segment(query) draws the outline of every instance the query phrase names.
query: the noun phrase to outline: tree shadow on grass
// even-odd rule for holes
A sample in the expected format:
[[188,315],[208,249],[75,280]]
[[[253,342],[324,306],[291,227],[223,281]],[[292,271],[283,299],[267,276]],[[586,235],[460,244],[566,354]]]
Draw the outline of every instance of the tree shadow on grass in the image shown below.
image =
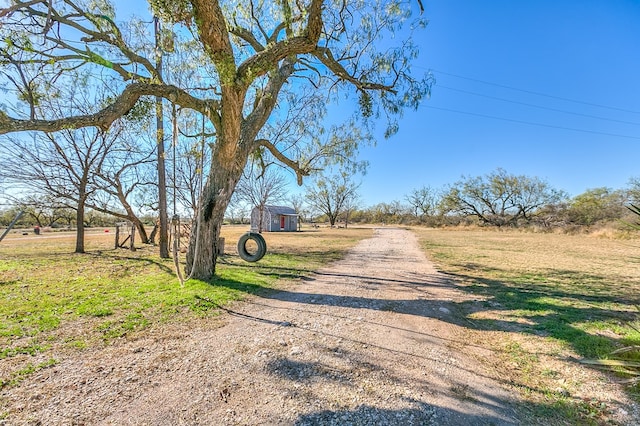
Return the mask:
[[490,268],[472,263],[451,265],[455,268],[468,271],[467,273],[444,273],[458,282],[468,283],[478,286],[486,286],[490,289],[506,287],[516,290],[521,293],[536,292],[546,293],[553,297],[573,297],[582,301],[601,303],[618,303],[630,305],[640,305],[640,296],[637,290],[640,286],[636,283],[617,281],[610,277],[574,270],[546,268],[532,273],[523,273],[514,280],[492,280],[481,277],[483,272],[488,272],[494,275],[507,275],[506,271],[496,268]]
[[121,254],[117,251],[107,253],[103,251],[96,252],[88,252],[83,255],[98,257],[101,258],[108,258],[114,260],[125,260],[135,262],[145,266],[155,266],[158,270],[166,273],[173,274],[174,270],[170,267],[165,264],[161,261],[147,256],[142,257],[138,257]]
[[[504,425],[527,424],[536,425],[596,424],[595,422],[571,423],[570,418],[578,422],[574,407],[567,405],[508,401],[462,383],[453,382],[445,372],[443,378],[448,385],[435,385],[430,375],[415,379],[405,385],[412,389],[412,393],[421,395],[415,399],[396,394],[370,398],[370,404],[354,406],[352,400],[335,410],[327,409],[308,412],[299,416],[294,425],[329,424],[377,425],[390,424],[477,425]],[[366,352],[359,353],[321,343],[314,343],[313,353],[330,353],[341,360],[338,364],[319,359],[303,360],[297,357],[277,356],[266,363],[265,368],[268,373],[289,381],[291,385],[286,393],[291,397],[309,401],[308,406],[334,407],[313,389],[323,389],[332,383],[347,388],[356,388],[361,377],[367,384],[376,375],[382,376],[385,383],[403,383],[402,379],[395,377],[388,367],[374,364]],[[346,335],[333,334],[329,331],[269,318],[236,312],[230,309],[224,308],[229,314],[251,321],[269,324],[278,327],[296,327],[312,333],[362,346],[389,352],[389,356],[408,355],[415,358],[417,366],[433,358],[429,353],[410,353],[397,348],[356,340]],[[468,371],[469,377],[478,376],[490,378],[476,370],[467,369],[460,364],[459,369]],[[429,403],[435,395],[440,395],[439,400],[444,401],[440,407]],[[529,392],[543,394],[546,390],[529,387]],[[300,307],[301,313],[312,314],[308,307]],[[508,386],[507,380],[497,380]],[[389,409],[389,405],[403,408]],[[418,333],[427,336],[425,332]],[[329,315],[323,311],[322,315]]]
[[[622,292],[606,292],[606,286],[582,293],[577,289],[548,285],[538,286],[484,278],[474,274],[439,274],[431,276],[412,276],[389,279],[354,273],[319,273],[305,278],[311,280],[320,278],[333,280],[356,279],[365,287],[376,287],[391,283],[397,288],[406,287],[411,296],[403,299],[387,299],[335,294],[320,294],[286,290],[265,292],[259,295],[263,298],[250,303],[269,305],[268,299],[276,299],[295,303],[294,307],[278,309],[298,309],[303,314],[314,314],[312,306],[321,305],[392,312],[441,320],[469,329],[507,331],[553,338],[575,351],[582,358],[596,358],[605,356],[617,347],[633,343],[612,333],[604,334],[585,331],[585,325],[600,321],[608,324],[633,320],[633,312],[624,309],[639,302],[635,295]],[[365,406],[350,410],[322,411],[301,416],[299,424],[311,424],[315,421],[355,418],[377,408]],[[541,403],[532,408],[536,413],[545,412],[552,418],[560,419],[556,424],[564,424],[563,417],[575,414],[575,406],[562,407],[562,397],[549,404]],[[468,295],[463,301],[429,298],[430,290],[437,288],[455,289]],[[571,271],[549,271],[546,277],[551,280],[577,276]],[[428,331],[400,330],[415,334],[415,339],[441,339],[441,336],[431,336]],[[492,424],[482,419],[462,418],[462,424]],[[593,275],[582,279],[599,283],[605,281],[604,277]],[[395,415],[394,410],[379,410],[379,416]],[[398,328],[391,324],[369,322],[381,327]],[[544,395],[548,389],[529,389],[540,395]],[[465,345],[469,342],[456,342]],[[500,348],[490,349],[499,352]]]
[[[296,255],[299,261],[299,266],[281,266],[268,261],[250,262],[242,261],[238,255],[225,255],[218,258],[218,265],[230,268],[241,268],[244,270],[253,272],[260,275],[281,279],[296,279],[309,280],[315,273],[310,265],[317,263],[318,256],[321,252],[316,253],[305,253]],[[212,279],[212,283],[219,279],[219,277]]]
[[[518,323],[517,327],[519,332],[554,338],[563,342],[583,357],[589,358],[605,356],[620,345],[640,344],[638,340],[619,337],[612,333],[608,336],[585,332],[584,327],[599,322],[616,325],[622,324],[637,319],[637,313],[632,307],[640,305],[640,300],[635,292],[607,283],[606,277],[582,274],[572,271],[560,270],[554,271],[545,271],[545,282],[529,284],[525,283],[517,283],[485,278],[469,274],[447,274],[455,282],[463,282],[467,284],[461,290],[486,298],[486,302],[481,306],[463,303],[461,307],[468,317],[483,311],[491,311],[506,319],[502,320],[473,318],[473,322],[486,329],[513,330],[514,323],[518,318],[524,319],[526,323]],[[558,282],[569,278],[586,285],[559,285]]]
[[[340,279],[356,279],[366,287],[374,288],[391,283],[397,286],[424,293],[424,297],[417,298],[389,300],[346,295],[321,294],[269,289],[258,285],[217,279],[211,284],[227,286],[271,299],[287,300],[312,305],[326,305],[394,312],[438,319],[471,329],[513,331],[557,339],[575,350],[580,356],[588,358],[603,356],[622,344],[640,344],[613,337],[591,334],[584,331],[577,325],[600,321],[621,322],[633,320],[635,315],[632,311],[603,307],[610,305],[640,305],[640,300],[631,294],[594,292],[587,294],[547,286],[542,291],[534,286],[520,285],[467,274],[442,274],[412,279],[397,279],[381,278],[359,274],[346,274],[325,272],[313,273],[292,268],[254,265],[254,272],[270,275],[276,274],[280,277],[312,281],[320,277]],[[477,297],[466,301],[435,300],[428,297],[432,288],[444,288],[455,289]],[[495,318],[478,318],[478,313],[491,311]],[[555,271],[558,277],[572,275],[571,271]],[[603,277],[591,276],[590,280],[602,283]],[[452,282],[465,282],[465,286],[455,286]]]

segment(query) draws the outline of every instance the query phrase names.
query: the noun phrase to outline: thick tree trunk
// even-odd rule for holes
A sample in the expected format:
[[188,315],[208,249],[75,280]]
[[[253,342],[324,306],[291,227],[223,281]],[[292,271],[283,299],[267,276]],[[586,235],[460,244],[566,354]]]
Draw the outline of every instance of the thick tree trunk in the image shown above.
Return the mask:
[[209,176],[200,198],[199,217],[196,222],[191,233],[189,248],[187,254],[186,273],[196,279],[209,280],[215,276],[218,248],[218,241],[226,209],[237,184],[240,179],[247,160],[247,155],[235,155],[228,157],[229,152],[218,152],[213,155]]
[[219,214],[215,214],[208,220],[201,218],[192,228],[193,232],[191,233],[187,259],[186,271],[192,278],[204,280],[209,280],[214,276],[216,271],[217,251],[215,245],[219,238],[222,221],[217,218]]
[[[205,206],[200,211],[200,218],[196,222],[191,233],[189,248],[187,255],[187,261],[186,272],[196,279],[209,280],[214,277],[216,270],[216,265],[218,249],[218,242],[226,208],[229,202],[235,186],[228,186],[224,191],[214,191],[216,184],[207,184],[203,192],[201,199],[201,205]],[[206,200],[210,200],[213,202],[208,213]]]
[[[243,111],[246,88],[241,85],[236,86],[223,78],[221,88],[223,101],[220,112],[220,121],[217,128],[217,139],[212,153],[209,175],[200,198],[198,219],[195,226],[195,232],[192,232],[187,257],[186,271],[193,279],[210,280],[215,276],[219,235],[224,218],[224,214],[247,163],[250,151],[255,148],[255,137],[264,123],[256,121],[250,123],[244,122]],[[230,47],[226,53],[232,53]],[[225,29],[224,36],[228,37]]]

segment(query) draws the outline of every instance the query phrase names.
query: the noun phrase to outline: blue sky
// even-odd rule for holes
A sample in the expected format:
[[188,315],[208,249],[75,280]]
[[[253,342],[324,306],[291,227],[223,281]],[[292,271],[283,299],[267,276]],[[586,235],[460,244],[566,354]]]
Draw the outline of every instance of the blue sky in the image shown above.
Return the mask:
[[429,0],[424,2],[429,25],[415,40],[420,47],[420,58],[415,62],[414,73],[432,71],[436,79],[431,96],[418,111],[406,113],[400,124],[400,132],[386,141],[381,137],[376,147],[363,149],[360,157],[370,162],[369,172],[362,179],[360,193],[365,206],[402,199],[413,189],[426,185],[438,189],[465,176],[484,175],[500,167],[514,174],[540,177],[556,188],[575,196],[592,187],[624,188],[631,177],[640,177],[640,8],[640,2],[615,0],[511,1]]
[[[439,189],[466,176],[484,175],[500,167],[513,174],[539,177],[555,188],[564,190],[573,196],[595,187],[624,188],[631,177],[640,177],[640,11],[640,2],[628,0],[494,0],[482,2],[475,0],[423,0],[429,25],[413,39],[420,47],[420,55],[413,68],[415,75],[432,71],[436,80],[431,96],[416,112],[408,111],[401,120],[399,133],[386,141],[380,132],[377,146],[362,148],[360,158],[370,163],[368,173],[361,178],[360,192],[363,206],[403,199],[412,190],[424,185]],[[139,15],[147,11],[145,5],[135,9]],[[131,12],[120,3],[118,12]],[[292,179],[291,192],[300,191]]]
[[[403,199],[409,192],[424,185],[439,189],[466,176],[484,175],[500,167],[513,174],[539,177],[555,188],[577,195],[590,188],[603,187],[624,188],[631,177],[640,177],[640,6],[640,1],[606,0],[494,0],[482,2],[475,0],[423,0],[429,25],[413,39],[420,47],[420,55],[413,68],[415,75],[432,71],[436,80],[431,96],[418,110],[405,112],[398,134],[386,140],[380,134],[377,146],[362,148],[360,158],[370,163],[368,173],[361,178],[360,193],[363,206]],[[144,15],[148,7],[143,1],[133,9],[117,2],[121,19],[134,11]],[[291,192],[300,191],[292,179]]]

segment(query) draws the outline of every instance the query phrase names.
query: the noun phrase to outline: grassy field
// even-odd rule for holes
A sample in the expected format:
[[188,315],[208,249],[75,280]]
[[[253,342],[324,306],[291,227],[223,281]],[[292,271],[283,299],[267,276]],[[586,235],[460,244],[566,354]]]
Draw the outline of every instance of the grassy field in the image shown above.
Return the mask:
[[[572,393],[585,384],[552,367],[557,359],[568,359],[567,368],[591,359],[606,365],[613,358],[622,358],[632,363],[638,361],[638,351],[617,355],[611,353],[618,348],[640,345],[640,239],[609,239],[586,235],[560,235],[491,230],[445,230],[417,229],[421,242],[429,257],[465,291],[474,294],[481,303],[471,303],[461,307],[471,329],[482,331],[483,345],[497,349],[494,355],[496,364],[504,377],[527,393],[544,400],[550,407],[568,409],[565,388]],[[572,407],[596,418],[600,415],[598,403],[589,401]],[[614,367],[621,379],[637,377],[638,368],[624,368]],[[627,389],[636,400],[640,400],[637,386]]]
[[372,234],[370,229],[333,229],[309,230],[298,233],[266,233],[268,253],[259,263],[246,263],[237,256],[235,244],[247,227],[225,227],[221,235],[226,239],[225,256],[219,258],[217,277],[212,283],[189,279],[182,288],[175,274],[172,259],[160,260],[154,247],[138,245],[138,250],[114,249],[114,230],[91,232],[87,237],[86,254],[73,254],[75,235],[68,233],[48,233],[38,236],[13,233],[0,243],[0,327],[0,387],[14,384],[33,371],[56,363],[56,352],[68,350],[81,350],[107,344],[116,339],[134,335],[147,328],[168,321],[185,321],[218,314],[218,307],[251,294],[270,290],[281,279],[300,277],[328,262],[338,259],[359,240]]

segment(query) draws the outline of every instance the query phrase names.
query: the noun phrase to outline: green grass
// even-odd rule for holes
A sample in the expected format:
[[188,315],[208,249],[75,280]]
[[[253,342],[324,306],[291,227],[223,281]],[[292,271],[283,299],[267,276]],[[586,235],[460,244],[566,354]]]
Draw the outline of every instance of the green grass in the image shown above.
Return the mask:
[[296,279],[343,255],[344,251],[360,239],[370,235],[370,231],[363,232],[353,231],[338,235],[319,233],[310,234],[300,233],[286,237],[268,236],[272,245],[267,256],[257,263],[246,263],[233,254],[219,258],[216,277],[210,282],[189,279],[182,287],[175,275],[172,259],[159,260],[156,248],[143,247],[135,252],[110,249],[111,240],[85,254],[71,254],[72,245],[65,246],[54,240],[43,240],[37,245],[0,246],[0,297],[5,303],[0,304],[0,360],[11,358],[20,361],[11,377],[0,377],[4,386],[17,384],[23,377],[44,366],[32,366],[30,359],[39,354],[45,356],[58,350],[81,350],[110,343],[115,339],[133,337],[153,325],[174,321],[190,321],[217,315],[221,312],[220,307],[249,295],[272,291],[284,279]]
[[46,348],[42,346],[33,342],[27,346],[18,346],[10,348],[3,348],[0,352],[0,359],[8,358],[19,355],[19,354],[34,355],[39,352],[43,351]]
[[[223,261],[220,265],[218,276],[211,282],[188,280],[182,288],[170,268],[171,262],[148,261],[148,257],[153,257],[152,253],[143,254],[134,259],[121,257],[118,253],[97,256],[87,255],[85,259],[87,263],[78,262],[79,255],[56,256],[56,262],[24,262],[10,271],[23,277],[18,281],[3,280],[0,286],[0,297],[11,302],[0,305],[0,336],[8,338],[33,337],[58,328],[63,323],[86,317],[94,318],[101,323],[100,330],[110,330],[117,323],[122,335],[147,326],[150,321],[175,317],[186,310],[192,314],[205,315],[210,309],[202,304],[202,299],[214,300],[221,305],[240,299],[243,295],[268,290],[282,277],[296,278],[309,271],[308,263],[292,256],[274,255],[258,265],[245,267],[238,262]],[[77,268],[58,268],[59,264],[73,265]],[[29,273],[38,268],[38,274]]]
[[53,358],[35,365],[30,363],[24,367],[20,369],[13,372],[9,378],[4,379],[0,379],[0,389],[6,386],[13,386],[19,383],[31,374],[42,369],[50,367],[57,364],[59,362]]

